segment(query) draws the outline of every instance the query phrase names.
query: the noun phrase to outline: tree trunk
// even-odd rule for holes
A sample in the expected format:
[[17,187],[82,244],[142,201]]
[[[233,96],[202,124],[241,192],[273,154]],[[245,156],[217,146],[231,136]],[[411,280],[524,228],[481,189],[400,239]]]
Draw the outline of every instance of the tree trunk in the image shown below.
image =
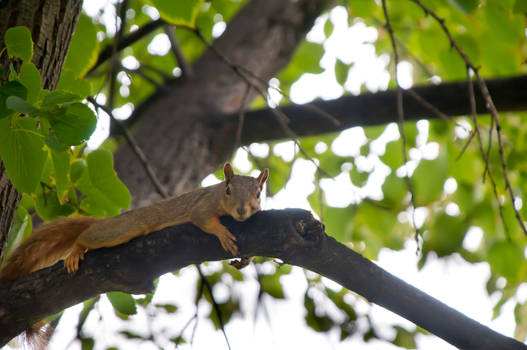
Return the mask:
[[[214,52],[208,50],[194,64],[192,77],[178,85],[167,87],[166,92],[138,108],[142,119],[134,134],[137,142],[147,156],[156,173],[171,195],[194,189],[206,175],[232,155],[236,140],[232,130],[217,127],[214,122],[221,125],[223,115],[239,111],[248,85],[227,64],[218,58]],[[229,22],[224,34],[214,42],[214,46],[233,63],[249,70],[265,81],[276,75],[289,61],[295,49],[322,11],[331,5],[333,1],[319,0],[286,1],[282,0],[252,0]],[[156,198],[154,189],[139,166],[137,159],[125,144],[116,154],[116,169],[120,177],[131,190],[136,206]],[[249,96],[249,101],[257,95],[253,89]]]
[[[42,80],[42,87],[53,91],[57,85],[73,33],[75,29],[82,6],[82,0],[67,0],[63,1],[57,0],[9,0],[0,2],[0,51],[5,47],[3,39],[8,28],[15,26],[27,26],[31,32],[34,48],[32,61],[40,72]],[[5,248],[8,233],[12,223],[17,206],[21,196],[8,179],[5,169],[0,159],[0,259]],[[9,61],[7,55],[4,50],[0,60],[0,66],[7,68]]]

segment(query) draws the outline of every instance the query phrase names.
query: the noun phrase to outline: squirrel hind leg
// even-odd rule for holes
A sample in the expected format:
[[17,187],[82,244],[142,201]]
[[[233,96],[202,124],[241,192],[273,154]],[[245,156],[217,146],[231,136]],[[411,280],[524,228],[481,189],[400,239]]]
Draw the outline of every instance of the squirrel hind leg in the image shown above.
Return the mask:
[[64,261],[64,264],[67,270],[70,274],[78,270],[79,266],[79,260],[81,260],[84,258],[84,254],[86,250],[86,248],[77,243],[75,243],[73,247],[71,252]]

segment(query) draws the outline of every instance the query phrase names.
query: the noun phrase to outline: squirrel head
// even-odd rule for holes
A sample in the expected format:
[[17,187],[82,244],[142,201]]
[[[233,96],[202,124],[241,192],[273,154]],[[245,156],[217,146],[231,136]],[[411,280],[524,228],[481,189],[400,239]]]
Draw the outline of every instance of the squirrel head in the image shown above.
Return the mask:
[[224,167],[225,185],[223,198],[221,203],[225,211],[237,221],[244,221],[256,212],[260,210],[260,195],[262,188],[268,177],[269,171],[267,168],[263,170],[257,178],[249,176],[235,175],[230,163],[226,163]]

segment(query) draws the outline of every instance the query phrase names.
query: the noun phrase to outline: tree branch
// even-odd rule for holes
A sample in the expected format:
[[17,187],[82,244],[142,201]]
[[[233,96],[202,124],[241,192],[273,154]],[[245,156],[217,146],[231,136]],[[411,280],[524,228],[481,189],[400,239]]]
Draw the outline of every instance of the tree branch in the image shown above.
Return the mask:
[[[138,41],[144,37],[148,35],[162,26],[167,23],[163,19],[158,19],[147,23],[141,27],[125,36],[120,39],[117,44],[115,48],[116,51],[120,51]],[[99,55],[96,62],[93,66],[88,73],[89,74],[94,71],[98,67],[109,59],[113,55],[114,51],[114,45],[110,44],[100,51]]]
[[[322,226],[308,211],[297,209],[265,211],[258,213],[242,224],[224,216],[221,221],[237,236],[241,256],[257,255],[280,258],[286,263],[304,267],[328,277],[373,302],[402,316],[459,348],[468,349],[526,349],[523,344],[495,332],[402,281],[325,234]],[[189,223],[159,231],[113,248],[98,249],[88,253],[79,270],[74,275],[68,275],[60,263],[0,287],[0,345],[4,343],[40,319],[101,293],[118,290],[130,293],[145,293],[152,289],[152,280],[161,274],[200,262],[226,259],[232,257],[222,249],[216,237],[204,233]]]
[[[331,115],[341,122],[340,127],[329,121],[308,105],[288,105],[280,108],[290,120],[288,126],[299,136],[308,136],[343,130],[355,126],[364,126],[381,125],[397,121],[396,89],[374,93],[367,93],[356,96],[348,95],[334,100],[324,101],[315,101],[310,104]],[[429,103],[435,106],[440,106],[441,112],[448,116],[470,115],[470,101],[466,86],[466,81],[431,85],[422,85],[403,91],[403,100],[405,108],[405,120],[436,119],[439,116],[410,95],[412,90]],[[496,108],[502,112],[510,112],[527,110],[527,76],[523,75],[510,78],[500,79],[490,79],[486,81],[490,93],[493,97]],[[246,144],[281,139],[288,137],[273,116],[269,108],[246,112],[244,127],[242,133],[242,143]],[[484,99],[479,92],[476,96],[476,107],[478,113],[487,113]],[[237,126],[238,116],[233,113],[225,127],[232,129],[233,136]]]

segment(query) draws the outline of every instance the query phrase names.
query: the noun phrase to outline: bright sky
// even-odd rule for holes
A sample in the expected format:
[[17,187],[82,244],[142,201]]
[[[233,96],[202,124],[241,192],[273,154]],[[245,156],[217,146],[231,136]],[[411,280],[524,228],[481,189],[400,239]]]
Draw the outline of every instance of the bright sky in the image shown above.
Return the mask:
[[[264,297],[265,312],[260,308],[255,322],[253,316],[256,307],[257,289],[254,265],[242,270],[248,280],[235,292],[241,295],[244,318],[235,317],[226,329],[232,349],[345,349],[397,349],[388,343],[375,341],[364,344],[358,336],[340,343],[336,333],[322,334],[313,332],[304,324],[303,296],[306,286],[305,276],[301,269],[295,268],[292,274],[282,278],[287,298],[284,302]],[[515,324],[512,303],[504,304],[501,316],[492,321],[492,308],[498,296],[487,297],[484,286],[490,273],[487,264],[468,264],[456,255],[440,261],[432,258],[421,271],[417,271],[416,264],[417,260],[415,242],[409,242],[403,251],[381,250],[377,263],[386,270],[480,322],[501,333],[512,336]],[[340,97],[345,92],[335,80],[333,67],[337,58],[346,63],[354,63],[345,86],[350,93],[358,94],[363,83],[371,91],[383,90],[387,88],[390,75],[387,70],[389,61],[388,55],[376,56],[373,44],[377,36],[377,31],[359,22],[348,28],[346,10],[337,7],[328,15],[335,26],[333,34],[324,44],[326,53],[321,62],[324,72],[318,75],[306,74],[292,87],[291,96],[295,103],[306,103],[316,97],[330,99]],[[144,334],[145,329],[159,330],[163,327],[170,329],[172,334],[177,333],[192,316],[195,311],[194,303],[196,274],[193,268],[185,268],[177,278],[169,274],[162,277],[154,301],[160,303],[176,303],[179,309],[175,317],[149,317],[142,309],[130,324],[138,332]],[[364,196],[379,197],[381,183],[390,170],[379,162],[377,155],[384,153],[384,143],[398,136],[396,127],[392,125],[372,146],[373,156],[359,160],[360,166],[374,168],[372,180],[365,189],[358,189],[351,184],[347,175],[322,183],[329,204],[342,207]],[[262,206],[266,209],[291,207],[310,208],[306,198],[313,190],[315,166],[306,160],[298,160],[294,163],[291,179],[285,188],[273,198],[267,198]],[[114,336],[116,329],[124,329],[123,323],[115,315],[105,296],[86,322],[86,334],[97,336],[96,349],[103,349],[113,345],[129,349],[153,349],[153,346],[136,342],[124,342]],[[212,324],[204,319],[210,310],[207,304],[201,304],[199,321],[192,347],[183,345],[180,349],[227,349],[222,333],[214,330]],[[387,336],[394,336],[388,325],[398,324],[412,329],[409,322],[380,307],[371,306],[359,296],[349,297],[358,312],[364,313],[372,307],[372,319],[378,333]],[[78,342],[71,344],[78,315],[83,306],[74,306],[66,312],[51,343],[51,349],[80,349]],[[365,138],[361,127],[344,131],[331,145],[319,144],[319,148],[330,147],[335,153],[356,155]],[[437,157],[438,145],[427,141],[428,122],[424,121],[419,124],[420,142],[412,157],[414,165],[422,158]],[[418,336],[418,349],[454,349],[438,338]],[[401,85],[409,88],[412,84],[412,65],[401,61],[399,72]],[[93,148],[107,136],[108,121],[102,118],[96,134],[89,143]],[[467,249],[474,249],[481,238],[481,231],[473,228],[463,243]],[[315,42],[323,42],[324,16],[309,34],[308,39]],[[273,149],[287,159],[292,159],[294,148],[293,142],[284,142]],[[154,52],[164,53],[168,48],[166,39],[161,33],[148,48]],[[250,169],[246,152],[239,150],[233,163],[241,170]],[[108,2],[104,0],[85,2],[86,10],[92,14]],[[249,147],[256,154],[265,155],[269,150],[268,145],[254,144]],[[527,298],[527,288],[524,283],[518,290],[517,299],[522,302]],[[115,15],[109,6],[104,17],[111,29]],[[217,287],[214,291],[219,302],[225,299],[227,291]],[[122,117],[126,117],[132,110],[128,105],[117,112]],[[452,178],[444,188],[452,192],[456,185]],[[218,181],[212,177],[207,177],[204,186]],[[205,268],[214,270],[220,263],[212,263]],[[220,34],[225,26],[219,25],[215,34]],[[273,263],[267,263],[263,268],[274,269]],[[171,344],[163,344],[168,349],[176,348]],[[332,281],[326,281],[330,287],[336,287]],[[192,326],[184,334],[190,337]],[[126,64],[135,65],[131,57]]]

